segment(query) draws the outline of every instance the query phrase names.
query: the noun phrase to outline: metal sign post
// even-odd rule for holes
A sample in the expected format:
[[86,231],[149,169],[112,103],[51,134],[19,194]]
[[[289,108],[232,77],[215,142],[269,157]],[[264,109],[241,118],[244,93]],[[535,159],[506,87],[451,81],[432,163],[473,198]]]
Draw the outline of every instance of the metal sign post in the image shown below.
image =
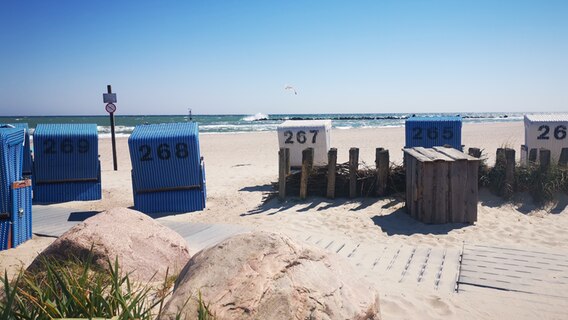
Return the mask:
[[111,132],[112,147],[113,159],[114,171],[117,171],[117,161],[116,150],[115,135],[114,112],[116,111],[116,107],[115,103],[117,102],[116,93],[112,93],[111,85],[107,85],[107,93],[103,95],[103,102],[106,103],[105,109],[109,114],[110,118]]

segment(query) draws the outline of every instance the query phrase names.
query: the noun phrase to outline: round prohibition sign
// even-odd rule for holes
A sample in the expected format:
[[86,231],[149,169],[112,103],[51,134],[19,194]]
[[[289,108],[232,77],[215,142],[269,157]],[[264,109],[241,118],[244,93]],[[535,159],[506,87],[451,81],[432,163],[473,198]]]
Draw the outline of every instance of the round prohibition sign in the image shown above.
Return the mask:
[[116,107],[113,103],[109,103],[105,106],[105,110],[109,113],[114,113],[116,111]]

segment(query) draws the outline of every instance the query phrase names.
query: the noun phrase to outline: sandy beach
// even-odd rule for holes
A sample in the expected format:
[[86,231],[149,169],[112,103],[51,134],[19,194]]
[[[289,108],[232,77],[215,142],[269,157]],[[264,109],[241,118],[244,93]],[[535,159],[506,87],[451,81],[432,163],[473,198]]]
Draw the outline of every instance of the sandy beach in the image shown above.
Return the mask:
[[[244,225],[253,230],[277,231],[292,235],[312,232],[363,243],[371,247],[375,244],[392,244],[452,248],[461,248],[464,243],[522,248],[550,252],[568,252],[568,196],[558,196],[557,202],[544,209],[535,208],[528,196],[520,195],[510,204],[481,189],[478,210],[478,221],[473,225],[427,225],[413,222],[404,211],[404,202],[394,198],[342,199],[330,200],[312,197],[303,202],[294,197],[280,203],[276,198],[263,205],[263,195],[271,190],[271,183],[277,180],[278,166],[278,140],[275,132],[234,134],[201,134],[200,139],[202,155],[205,159],[207,182],[207,208],[202,212],[174,215],[169,218],[179,221]],[[501,319],[566,318],[568,302],[556,298],[488,289],[461,293],[439,291],[430,288],[399,284],[396,279],[376,282],[381,298],[381,312],[384,319]],[[130,175],[131,167],[126,138],[119,138],[117,142],[118,158],[118,171],[113,170],[110,139],[99,139],[99,150],[102,167],[103,199],[98,201],[64,203],[54,205],[81,211],[100,211],[116,207],[133,207],[132,191]],[[375,148],[382,147],[390,151],[391,162],[401,164],[404,141],[404,127],[332,130],[331,145],[338,149],[338,162],[347,162],[349,147],[360,147],[360,161],[374,167]],[[524,128],[522,122],[464,124],[462,133],[464,146],[482,148],[490,164],[494,163],[495,149],[505,146],[519,150],[523,140]],[[0,252],[0,270],[7,269],[11,276],[22,266],[26,266],[54,238],[35,237],[18,248]]]

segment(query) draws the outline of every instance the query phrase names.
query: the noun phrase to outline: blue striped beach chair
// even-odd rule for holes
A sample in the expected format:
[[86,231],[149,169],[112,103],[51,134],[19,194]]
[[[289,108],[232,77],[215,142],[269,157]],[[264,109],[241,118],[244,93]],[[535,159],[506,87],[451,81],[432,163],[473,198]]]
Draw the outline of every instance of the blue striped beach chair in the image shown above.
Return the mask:
[[15,247],[32,237],[31,236],[31,205],[32,189],[30,180],[22,180],[23,155],[25,136],[25,130],[22,128],[15,128],[2,126],[0,129],[0,250],[4,250],[10,248]]
[[405,122],[405,148],[420,147],[431,148],[431,147],[448,145],[453,148],[462,151],[462,118],[458,116],[453,117],[414,117],[408,118]]
[[194,123],[175,123],[142,125],[136,126],[128,141],[132,166],[132,180],[134,203],[136,210],[147,213],[172,212],[191,212],[205,209],[206,196],[205,171],[203,161],[200,155],[198,125]]
[[13,126],[16,128],[21,128],[25,129],[25,137],[23,153],[23,165],[22,169],[23,173],[23,176],[27,177],[31,176],[32,172],[33,162],[31,150],[30,145],[30,138],[29,127],[27,123],[12,123],[8,124],[0,124],[0,126]]
[[101,199],[101,186],[100,163],[98,157],[98,136],[96,124],[38,124],[33,134],[34,146],[34,170],[33,174],[34,190],[34,202],[59,202],[96,200]]

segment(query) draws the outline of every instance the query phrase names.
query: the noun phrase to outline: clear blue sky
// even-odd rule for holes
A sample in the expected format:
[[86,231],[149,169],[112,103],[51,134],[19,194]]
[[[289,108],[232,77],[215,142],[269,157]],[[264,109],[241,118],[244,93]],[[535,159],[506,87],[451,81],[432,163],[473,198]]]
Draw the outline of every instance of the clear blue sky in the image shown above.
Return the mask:
[[[71,115],[104,114],[102,95],[109,83],[118,94],[117,114],[185,114],[189,106],[198,114],[306,113],[445,112],[487,111],[568,111],[568,1],[522,0],[374,1],[178,1],[27,1],[5,0],[0,5],[0,115]],[[299,94],[283,88],[292,84]]]

